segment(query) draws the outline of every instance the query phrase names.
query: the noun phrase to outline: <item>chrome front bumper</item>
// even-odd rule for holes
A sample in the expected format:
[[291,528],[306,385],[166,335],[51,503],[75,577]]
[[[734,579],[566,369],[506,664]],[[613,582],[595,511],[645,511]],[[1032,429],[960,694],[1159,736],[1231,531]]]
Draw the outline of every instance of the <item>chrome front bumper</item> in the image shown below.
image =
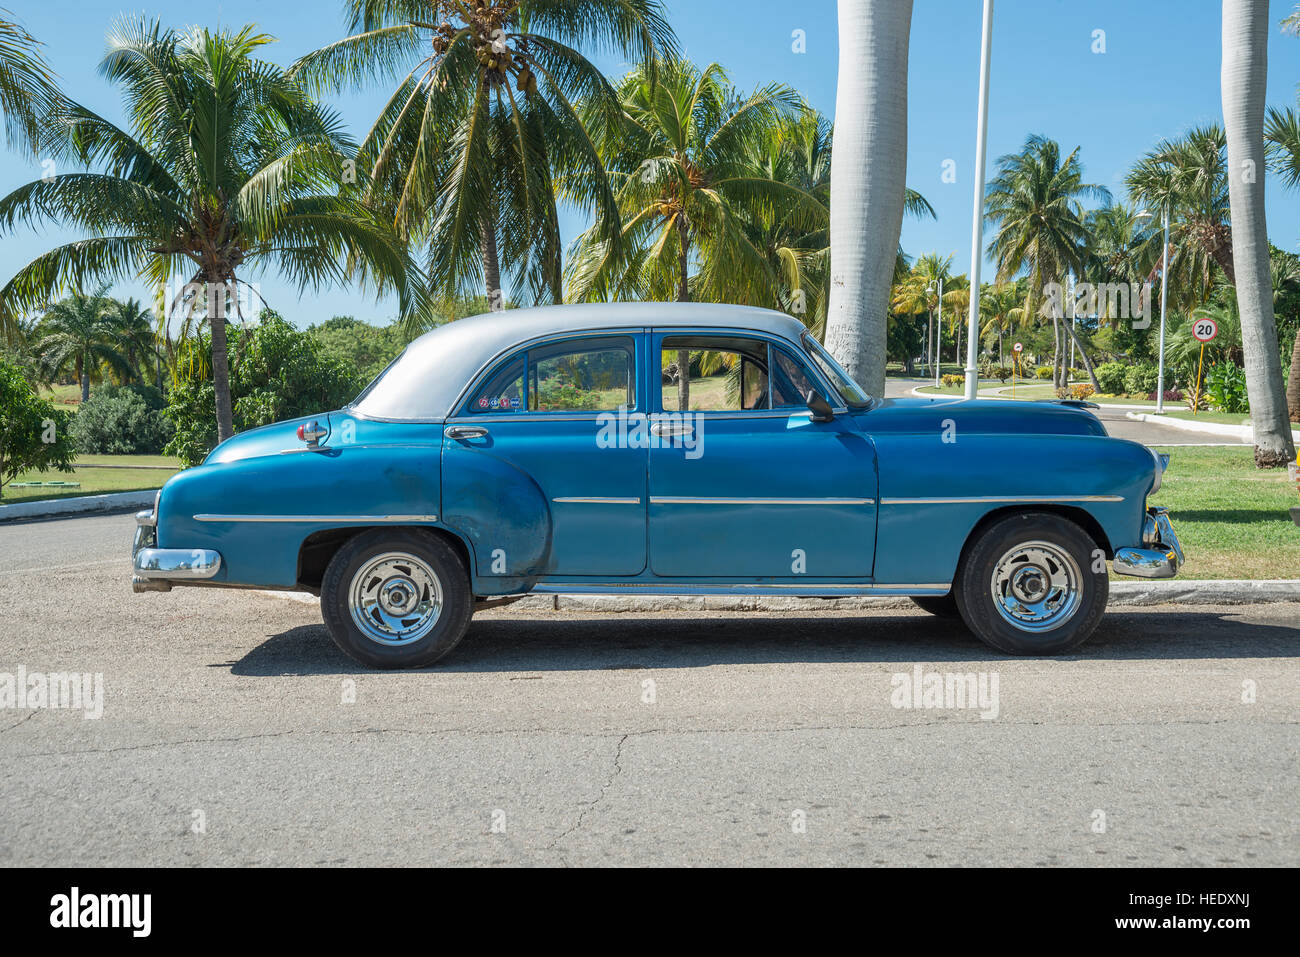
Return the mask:
[[1149,507],[1143,526],[1143,541],[1141,546],[1129,546],[1116,549],[1112,567],[1117,574],[1144,578],[1161,579],[1174,577],[1186,559],[1165,507]]
[[134,573],[131,581],[135,592],[170,591],[173,583],[211,579],[220,570],[222,561],[220,553],[210,549],[164,549],[156,547],[157,502],[153,509],[141,511],[136,514],[136,529],[132,552]]

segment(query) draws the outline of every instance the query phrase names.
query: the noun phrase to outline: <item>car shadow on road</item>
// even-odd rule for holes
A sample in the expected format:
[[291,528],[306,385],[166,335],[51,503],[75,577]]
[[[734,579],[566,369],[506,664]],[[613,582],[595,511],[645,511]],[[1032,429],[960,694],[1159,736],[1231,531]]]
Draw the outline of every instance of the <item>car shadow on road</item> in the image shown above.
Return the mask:
[[[519,672],[689,668],[713,665],[978,662],[1002,660],[958,623],[923,615],[775,617],[753,613],[728,617],[687,618],[628,615],[553,618],[544,616],[475,619],[460,646],[430,670],[442,672]],[[1229,613],[1163,611],[1109,612],[1092,638],[1076,654],[1042,661],[1127,661],[1219,659],[1258,659],[1300,656],[1300,626],[1246,621]],[[335,646],[322,625],[307,625],[272,636],[230,666],[233,675],[269,676],[367,673]]]

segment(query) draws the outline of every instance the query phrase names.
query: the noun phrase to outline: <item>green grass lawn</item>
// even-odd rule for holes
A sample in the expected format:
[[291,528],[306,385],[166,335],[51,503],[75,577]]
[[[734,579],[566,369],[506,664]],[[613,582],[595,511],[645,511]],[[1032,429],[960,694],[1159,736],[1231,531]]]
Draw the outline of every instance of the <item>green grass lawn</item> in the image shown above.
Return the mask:
[[79,384],[57,385],[51,388],[42,387],[39,391],[40,397],[58,406],[79,406],[81,399],[81,390]]
[[1187,564],[1178,577],[1198,579],[1300,579],[1300,529],[1289,518],[1289,508],[1300,503],[1300,497],[1285,470],[1256,470],[1251,447],[1177,448],[1158,449],[1173,456],[1159,492],[1151,498],[1151,504],[1167,506],[1186,553]]
[[24,473],[14,480],[18,483],[33,482],[63,482],[78,483],[78,487],[39,487],[16,488],[11,485],[5,486],[0,503],[9,503],[76,496],[140,490],[160,487],[180,467],[176,460],[167,456],[89,455],[78,459],[74,473],[43,471]]

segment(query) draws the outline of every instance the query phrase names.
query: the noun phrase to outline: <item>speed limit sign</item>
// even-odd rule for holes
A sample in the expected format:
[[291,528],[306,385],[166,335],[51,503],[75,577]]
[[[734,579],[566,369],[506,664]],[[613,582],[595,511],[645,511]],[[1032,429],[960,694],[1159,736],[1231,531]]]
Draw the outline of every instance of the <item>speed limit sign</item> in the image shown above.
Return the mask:
[[1207,318],[1199,318],[1194,321],[1193,332],[1195,339],[1203,343],[1207,343],[1213,340],[1217,336],[1218,330],[1217,324],[1214,320]]
[[1019,353],[1023,351],[1023,343],[1020,342],[1016,342],[1013,347],[1013,352]]

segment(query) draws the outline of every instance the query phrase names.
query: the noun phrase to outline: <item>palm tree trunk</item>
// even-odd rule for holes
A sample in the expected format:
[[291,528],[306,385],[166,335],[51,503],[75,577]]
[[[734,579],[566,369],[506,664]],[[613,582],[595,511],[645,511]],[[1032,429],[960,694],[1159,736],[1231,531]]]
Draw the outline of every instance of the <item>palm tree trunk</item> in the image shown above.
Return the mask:
[[1290,420],[1294,422],[1300,422],[1300,328],[1298,328],[1293,350],[1287,390],[1287,397]]
[[[1095,393],[1101,392],[1092,364],[1074,330],[1073,323],[1062,321],[1061,325],[1070,339],[1074,344],[1081,359]],[[1066,377],[1066,386],[1068,386],[1068,371]]]
[[1053,388],[1058,389],[1062,387],[1061,380],[1062,346],[1061,323],[1058,317],[1053,313],[1054,348],[1053,353],[1052,374]]
[[[1263,125],[1266,91],[1269,0],[1224,0],[1222,10],[1222,50],[1221,89],[1227,148],[1235,288],[1240,315],[1248,400],[1250,405],[1257,467],[1282,467],[1295,458],[1280,364],[1272,294],[1264,201],[1265,167]],[[1253,168],[1255,176],[1242,175]]]
[[[678,291],[677,302],[690,302],[688,278],[690,238],[689,227],[684,218],[679,214],[676,223],[679,242],[678,257]],[[690,350],[679,350],[677,354],[678,380],[678,410],[685,412],[689,410],[690,392]]]
[[490,309],[495,311],[504,307],[503,297],[501,293],[499,256],[495,228],[491,223],[482,229],[482,255],[486,293]]
[[79,355],[76,360],[76,374],[81,387],[81,401],[84,405],[89,400],[89,365],[83,356]]
[[[218,441],[222,442],[233,436],[232,398],[230,389],[229,372],[228,343],[223,298],[223,308],[216,310],[217,314],[210,316],[212,367],[218,434]],[[204,294],[207,295],[208,283],[204,284]]]
[[912,0],[838,0],[839,66],[836,106],[835,149],[832,154],[830,239],[831,263],[825,346],[870,394],[884,395],[888,304],[903,216],[907,146],[907,79]]

